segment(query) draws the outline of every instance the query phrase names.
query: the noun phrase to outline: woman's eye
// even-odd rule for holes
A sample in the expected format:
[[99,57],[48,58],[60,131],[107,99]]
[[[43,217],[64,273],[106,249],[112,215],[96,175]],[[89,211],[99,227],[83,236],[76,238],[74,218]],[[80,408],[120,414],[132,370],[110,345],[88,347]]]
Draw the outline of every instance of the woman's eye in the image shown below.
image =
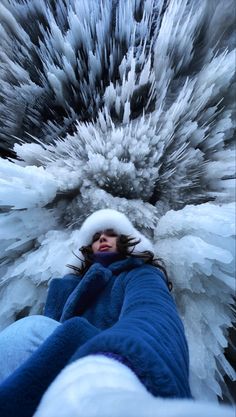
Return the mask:
[[98,232],[96,233],[95,233],[92,239],[93,242],[97,241],[100,237],[102,235],[100,234],[102,233]]
[[92,242],[94,242],[98,240],[102,234],[103,234],[110,237],[114,237],[118,236],[116,232],[112,229],[106,229],[106,230],[99,232],[97,232],[93,235]]
[[108,229],[103,232],[108,236],[115,237],[117,236],[117,233],[112,229]]

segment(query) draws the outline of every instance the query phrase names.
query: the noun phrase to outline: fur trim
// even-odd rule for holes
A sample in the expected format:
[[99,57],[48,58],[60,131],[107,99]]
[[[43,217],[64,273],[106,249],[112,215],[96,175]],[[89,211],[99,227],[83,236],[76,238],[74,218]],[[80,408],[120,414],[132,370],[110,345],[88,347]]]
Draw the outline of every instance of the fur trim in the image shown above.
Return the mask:
[[[64,416],[86,416],[88,415],[82,405],[84,401],[87,397],[93,398],[94,395],[106,392],[109,396],[117,392],[124,393],[133,393],[137,395],[144,393],[148,398],[152,396],[147,391],[145,387],[139,380],[135,374],[127,367],[114,359],[108,358],[100,354],[101,355],[89,355],[79,359],[65,367],[52,383],[44,395],[37,411],[33,417],[54,417],[58,415]],[[96,409],[96,404],[92,404],[92,408]],[[99,416],[103,416],[103,411]]]
[[88,245],[91,243],[94,233],[110,228],[114,229],[117,233],[122,234],[130,235],[140,240],[140,244],[137,244],[134,251],[138,252],[146,250],[154,251],[153,247],[150,241],[136,229],[127,217],[122,213],[112,209],[103,209],[95,212],[88,217],[84,222],[81,227],[79,234],[79,241],[82,242],[82,246],[84,245]]
[[213,417],[234,417],[235,408],[222,405],[183,399],[165,399],[152,396],[141,383],[133,372],[124,365],[114,360],[101,355],[91,355],[82,358],[65,367],[62,371],[52,383],[44,395],[36,412],[33,417],[105,417],[121,417],[125,416],[134,417]]
[[[113,209],[101,209],[91,214],[83,223],[80,229],[72,232],[69,244],[72,255],[66,260],[65,265],[72,265],[80,267],[83,256],[79,250],[82,246],[86,246],[91,243],[93,235],[98,231],[104,230],[112,227],[117,233],[122,234],[130,235],[137,239],[140,239],[140,243],[136,245],[133,252],[135,253],[147,250],[154,252],[154,248],[151,242],[135,228],[126,215]],[[66,266],[62,272],[63,275],[71,273],[71,269]]]

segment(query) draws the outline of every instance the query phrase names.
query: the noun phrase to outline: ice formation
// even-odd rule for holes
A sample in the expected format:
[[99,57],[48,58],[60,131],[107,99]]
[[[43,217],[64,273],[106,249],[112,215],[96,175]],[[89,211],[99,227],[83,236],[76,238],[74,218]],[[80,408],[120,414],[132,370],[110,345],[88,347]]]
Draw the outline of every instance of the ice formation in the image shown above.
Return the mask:
[[191,360],[191,385],[195,398],[213,400],[222,393],[222,379],[224,372],[233,378],[234,372],[224,356],[224,349],[228,344],[227,331],[233,320],[235,226],[234,187],[235,164],[233,147],[234,119],[234,87],[233,79],[235,63],[234,36],[234,5],[232,0],[190,0],[98,0],[2,0],[0,6],[0,115],[1,153],[10,157],[0,159],[0,235],[1,239],[0,324],[2,328],[23,315],[42,312],[48,281],[53,277],[62,275],[73,251],[79,251],[78,230],[85,217],[95,210],[108,207],[123,211],[136,226],[153,241],[157,255],[163,258],[174,286],[174,294],[184,322],[189,343]]

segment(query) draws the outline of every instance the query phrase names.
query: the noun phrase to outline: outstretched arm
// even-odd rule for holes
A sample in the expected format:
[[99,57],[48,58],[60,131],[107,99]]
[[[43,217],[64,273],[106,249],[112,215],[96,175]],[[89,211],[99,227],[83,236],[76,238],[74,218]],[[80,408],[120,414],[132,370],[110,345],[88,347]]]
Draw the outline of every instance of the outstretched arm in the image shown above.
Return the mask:
[[155,395],[177,397],[191,397],[188,381],[188,350],[183,327],[173,299],[168,289],[162,272],[154,267],[145,265],[129,272],[124,282],[124,300],[119,319],[115,325],[99,334],[90,340],[76,352],[71,361],[98,352],[112,352],[125,358],[146,387]]

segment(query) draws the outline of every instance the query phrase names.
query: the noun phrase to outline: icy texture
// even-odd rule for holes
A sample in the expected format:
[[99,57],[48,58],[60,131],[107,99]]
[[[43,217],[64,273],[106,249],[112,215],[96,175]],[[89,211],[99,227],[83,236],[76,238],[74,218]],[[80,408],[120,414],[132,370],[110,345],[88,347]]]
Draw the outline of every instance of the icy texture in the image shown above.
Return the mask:
[[187,206],[180,211],[168,211],[161,219],[155,231],[156,252],[166,263],[169,275],[174,285],[174,294],[179,310],[184,322],[187,337],[189,342],[190,360],[190,380],[194,397],[213,400],[215,393],[221,395],[221,389],[218,382],[214,380],[215,373],[219,376],[221,372],[219,367],[227,368],[227,372],[234,380],[236,372],[227,364],[222,351],[227,345],[227,334],[225,330],[233,318],[232,306],[234,302],[233,297],[235,290],[235,243],[234,239],[235,231],[235,207],[234,203],[217,206],[210,203],[206,203],[199,206]]
[[230,305],[235,288],[233,273],[234,240],[235,160],[233,137],[235,126],[235,86],[233,79],[235,64],[234,2],[230,0],[195,1],[191,0],[121,0],[114,2],[110,0],[2,0],[0,6],[0,150],[12,158],[0,160],[0,256],[1,260],[0,303],[1,328],[20,316],[42,311],[48,281],[53,277],[63,275],[74,251],[78,253],[78,229],[85,218],[96,209],[113,208],[125,213],[140,231],[153,240],[157,256],[163,257],[174,285],[174,294],[184,321],[190,348],[191,364],[191,387],[196,398],[214,399],[221,391],[220,385],[224,372],[233,378],[233,372],[223,354],[227,341],[227,330],[233,319]]

